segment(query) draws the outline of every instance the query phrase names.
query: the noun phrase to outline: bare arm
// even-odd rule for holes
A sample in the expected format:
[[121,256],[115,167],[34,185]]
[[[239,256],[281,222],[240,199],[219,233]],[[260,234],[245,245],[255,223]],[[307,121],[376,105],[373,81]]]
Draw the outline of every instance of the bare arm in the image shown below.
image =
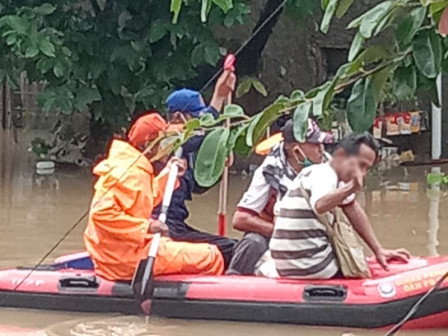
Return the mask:
[[391,250],[382,248],[382,247],[375,235],[368,219],[362,207],[356,201],[342,208],[350,222],[357,232],[370,248],[376,257],[379,263],[385,270],[389,270],[388,261],[391,260],[397,260],[403,262],[407,262],[410,257],[410,253],[404,249]]
[[352,182],[350,182],[342,187],[335,190],[331,192],[317,200],[314,206],[314,210],[315,210],[317,214],[323,214],[329,211],[342,204],[345,199],[352,194],[355,190],[354,186]]
[[274,229],[274,224],[265,220],[254,214],[249,213],[244,211],[237,210],[234,215],[233,220],[233,227],[237,230],[245,232],[255,232],[260,234],[266,237],[271,237]]
[[342,207],[343,210],[349,221],[355,229],[356,231],[369,247],[376,256],[382,248],[373,230],[366,214],[362,208],[357,201],[355,201],[348,205]]
[[220,112],[223,106],[224,102],[227,98],[229,94],[234,91],[236,81],[236,77],[233,71],[225,70],[218,80],[211,100],[210,104],[216,111]]

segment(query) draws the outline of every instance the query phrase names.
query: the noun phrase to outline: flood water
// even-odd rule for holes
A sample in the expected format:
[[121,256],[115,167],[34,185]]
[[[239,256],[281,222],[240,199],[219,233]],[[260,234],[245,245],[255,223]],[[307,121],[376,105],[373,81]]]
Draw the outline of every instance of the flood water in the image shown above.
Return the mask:
[[[21,136],[17,145],[9,135],[0,132],[0,237],[0,267],[35,264],[55,243],[87,210],[91,198],[92,178],[88,169],[58,169],[54,175],[49,177],[38,177],[33,172],[34,158],[26,152],[26,145]],[[448,254],[448,231],[445,222],[448,215],[448,196],[433,197],[426,189],[425,174],[431,167],[419,167],[407,168],[399,167],[381,175],[375,174],[367,179],[365,191],[357,197],[365,207],[379,239],[385,247],[405,247],[414,255]],[[385,332],[328,328],[314,328],[285,325],[178,320],[153,318],[148,325],[143,318],[128,316],[0,309],[0,335],[127,335],[131,336],[144,335],[176,336],[205,335],[219,336],[256,334],[260,336],[273,335],[315,336],[320,335],[334,336],[352,332],[358,335],[384,335]],[[218,195],[217,190],[212,190],[196,199],[190,204],[191,214],[190,223],[198,228],[212,232],[217,232],[217,209]],[[82,234],[85,224],[84,220],[47,260],[59,255],[83,249]],[[251,179],[239,174],[231,176],[229,196],[229,217]],[[448,331],[424,331],[427,336],[447,335]],[[402,331],[400,335],[421,335],[422,332]],[[229,235],[239,237],[239,233],[229,229]],[[448,171],[448,167],[442,167],[442,171]]]

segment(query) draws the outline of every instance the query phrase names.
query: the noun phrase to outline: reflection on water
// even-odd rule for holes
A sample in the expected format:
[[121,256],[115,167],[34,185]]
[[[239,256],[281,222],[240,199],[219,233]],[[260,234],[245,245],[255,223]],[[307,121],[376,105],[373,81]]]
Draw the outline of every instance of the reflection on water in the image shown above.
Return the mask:
[[[90,201],[93,180],[88,169],[74,170],[58,169],[55,175],[43,178],[33,175],[33,158],[26,153],[25,141],[19,137],[19,144],[14,143],[8,135],[0,133],[0,234],[2,238],[0,267],[10,267],[18,265],[35,263],[87,209]],[[368,177],[365,190],[358,197],[368,213],[378,237],[385,247],[405,247],[416,255],[427,255],[448,254],[448,230],[443,224],[448,214],[448,198],[440,195],[439,189],[427,190],[424,175],[430,168],[426,167],[408,168],[398,168],[383,175]],[[299,326],[180,320],[154,319],[147,326],[140,317],[117,317],[69,313],[2,309],[0,313],[0,324],[27,328],[44,329],[48,335],[148,335],[176,336],[185,335],[247,335],[255,332],[258,336],[278,334],[299,336],[308,335],[312,336],[323,335],[338,336],[349,331],[332,328],[307,328]],[[218,194],[216,189],[196,198],[190,207],[191,213],[190,224],[198,228],[212,232],[217,232],[217,210]],[[229,195],[229,217],[251,179],[231,175]],[[82,234],[86,223],[82,223],[55,252],[53,256],[83,249]],[[355,335],[383,335],[383,332],[355,331]],[[446,335],[446,331],[425,331],[426,335],[437,336]],[[0,335],[17,334],[17,330],[5,332],[0,325]],[[229,229],[230,236],[238,237],[239,233]],[[399,335],[418,335],[422,333],[403,332]],[[448,167],[442,167],[442,171],[447,171]]]
[[[146,323],[144,318],[138,317],[114,317],[116,318],[99,319],[91,319],[79,321],[73,321],[52,325],[44,330],[47,335],[62,336],[144,336],[189,336],[194,335],[221,336],[225,335],[240,336],[246,336],[256,332],[258,336],[268,336],[277,335],[290,336],[305,335],[310,336],[333,335],[353,335],[342,329],[315,328],[286,325],[281,326],[269,324],[240,323],[207,321],[189,321],[183,320],[151,318],[150,322]],[[377,333],[366,331],[355,331],[357,336],[365,336],[374,335]]]

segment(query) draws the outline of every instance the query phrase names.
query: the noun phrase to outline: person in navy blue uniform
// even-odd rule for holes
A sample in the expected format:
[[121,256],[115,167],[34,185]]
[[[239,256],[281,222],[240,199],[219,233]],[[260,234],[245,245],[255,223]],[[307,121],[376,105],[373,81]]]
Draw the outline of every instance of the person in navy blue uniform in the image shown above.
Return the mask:
[[[187,168],[185,173],[180,182],[180,187],[174,191],[167,217],[166,223],[169,228],[169,235],[171,239],[178,241],[203,243],[204,242],[216,245],[222,253],[225,263],[226,268],[230,261],[235,243],[235,240],[200,231],[194,228],[186,223],[189,213],[186,202],[192,200],[192,194],[201,194],[209,189],[198,185],[194,178],[194,167],[197,154],[204,138],[204,134],[199,134],[194,136],[183,145],[183,157],[187,163]],[[196,91],[187,89],[183,89],[175,91],[167,98],[166,104],[171,123],[183,123],[192,118],[199,118],[203,115],[208,113],[217,118],[229,93],[234,90],[236,78],[233,72],[229,71],[225,71],[218,80],[215,89],[214,94],[209,106],[206,106],[200,93]],[[160,212],[160,206],[153,211],[153,218],[157,218]]]

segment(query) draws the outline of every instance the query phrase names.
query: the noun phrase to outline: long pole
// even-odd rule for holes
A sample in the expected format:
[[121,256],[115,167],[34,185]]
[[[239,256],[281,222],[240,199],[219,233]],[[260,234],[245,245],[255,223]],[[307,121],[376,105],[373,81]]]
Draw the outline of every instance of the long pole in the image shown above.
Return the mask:
[[431,156],[432,160],[437,160],[441,158],[442,150],[442,74],[437,77],[436,83],[437,93],[440,107],[436,106],[433,102],[432,105],[431,132],[432,143],[431,150]]
[[[439,244],[438,240],[439,222],[439,215],[440,193],[440,183],[436,183],[431,185],[431,189],[429,192],[429,197],[430,201],[429,208],[429,222],[430,226],[428,231],[429,239],[428,248],[428,252],[430,256],[439,256],[437,249]],[[432,167],[431,173],[436,174],[441,174],[441,167]]]
[[[228,182],[228,172],[229,168],[226,164],[223,171],[221,182],[220,184],[219,199],[219,205],[218,214],[219,218],[218,225],[218,235],[225,236],[227,231],[227,204]],[[227,98],[226,105],[231,104],[232,98],[232,93],[230,92]],[[230,120],[227,120],[226,125],[228,128],[230,125]]]

